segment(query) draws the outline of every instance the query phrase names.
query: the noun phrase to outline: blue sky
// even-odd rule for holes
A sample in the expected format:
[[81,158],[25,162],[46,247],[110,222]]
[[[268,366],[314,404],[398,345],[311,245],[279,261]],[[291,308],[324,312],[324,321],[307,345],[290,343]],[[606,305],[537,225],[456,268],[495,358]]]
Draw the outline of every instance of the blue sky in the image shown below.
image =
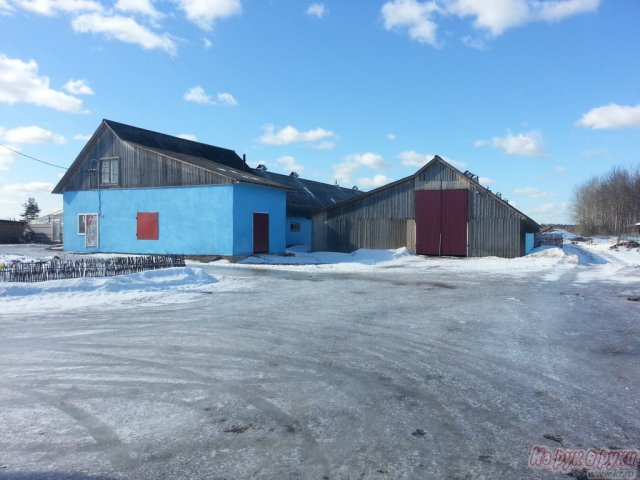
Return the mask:
[[[265,163],[271,171],[288,173],[293,169],[306,178],[368,189],[411,174],[435,154],[480,176],[482,182],[540,222],[570,222],[569,205],[574,185],[615,165],[634,167],[640,163],[640,3],[636,0],[368,0],[364,1],[238,0],[0,0],[0,143],[33,157],[65,167],[70,165],[103,118],[221,146],[246,154],[249,164]],[[61,208],[61,196],[49,193],[65,170],[38,163],[0,147],[0,218],[17,218],[27,197],[34,196],[45,213]]]

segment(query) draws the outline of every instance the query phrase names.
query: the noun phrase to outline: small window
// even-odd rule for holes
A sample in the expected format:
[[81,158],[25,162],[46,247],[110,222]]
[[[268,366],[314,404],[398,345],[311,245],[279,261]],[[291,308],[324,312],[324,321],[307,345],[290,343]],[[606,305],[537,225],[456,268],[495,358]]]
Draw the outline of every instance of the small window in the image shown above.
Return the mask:
[[138,212],[136,217],[137,223],[137,240],[158,240],[159,236],[158,221],[158,212]]
[[100,159],[100,181],[101,185],[119,185],[119,157],[107,157]]
[[301,227],[300,222],[291,222],[290,225],[290,232],[294,232],[297,233],[301,231]]
[[86,231],[86,214],[79,214],[77,217],[77,234],[80,235],[85,235]]

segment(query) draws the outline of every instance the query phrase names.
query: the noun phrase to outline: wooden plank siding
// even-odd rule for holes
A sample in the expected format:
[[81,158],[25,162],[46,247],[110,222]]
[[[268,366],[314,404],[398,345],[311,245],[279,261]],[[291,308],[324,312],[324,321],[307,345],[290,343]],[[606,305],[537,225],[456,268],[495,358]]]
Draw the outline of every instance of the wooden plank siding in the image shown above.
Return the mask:
[[393,249],[405,246],[410,251],[414,252],[416,243],[415,212],[415,190],[468,190],[467,256],[497,256],[511,258],[524,255],[526,231],[536,231],[537,225],[527,217],[457,170],[438,159],[433,161],[414,175],[375,190],[357,198],[317,212],[313,217],[312,250],[350,252],[359,248]]
[[119,183],[115,185],[100,185],[100,189],[115,188],[150,188],[154,187],[223,184],[233,183],[233,180],[200,167],[157,153],[136,145],[132,145],[119,139],[109,128],[104,128],[93,140],[82,153],[82,157],[66,187],[67,190],[89,190],[98,188],[99,172],[99,159],[107,157],[117,157],[119,161]]

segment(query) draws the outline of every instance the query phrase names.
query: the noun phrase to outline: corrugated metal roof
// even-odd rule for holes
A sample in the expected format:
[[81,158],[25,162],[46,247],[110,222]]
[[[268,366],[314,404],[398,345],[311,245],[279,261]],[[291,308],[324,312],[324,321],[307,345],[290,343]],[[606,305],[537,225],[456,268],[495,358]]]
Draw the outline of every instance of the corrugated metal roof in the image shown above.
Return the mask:
[[356,190],[300,178],[294,175],[284,175],[263,170],[253,169],[252,172],[256,175],[274,182],[288,186],[291,189],[287,191],[287,216],[294,217],[309,217],[316,211],[355,197],[363,194],[363,192]]
[[128,125],[105,119],[103,122],[110,127],[117,136],[124,141],[136,144],[150,148],[179,153],[208,160],[240,170],[243,170],[243,160],[232,150],[214,146],[148,130]]

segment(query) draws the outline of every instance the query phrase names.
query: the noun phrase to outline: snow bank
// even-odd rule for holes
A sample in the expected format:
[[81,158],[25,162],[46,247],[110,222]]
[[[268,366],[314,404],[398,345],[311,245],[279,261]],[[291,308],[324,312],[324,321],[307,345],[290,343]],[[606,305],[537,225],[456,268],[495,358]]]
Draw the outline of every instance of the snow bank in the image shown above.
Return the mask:
[[559,248],[542,247],[525,257],[510,259],[494,257],[468,258],[440,257],[428,257],[412,255],[404,248],[389,250],[379,250],[361,249],[351,253],[319,252],[306,253],[300,252],[289,252],[287,256],[275,255],[265,255],[253,256],[236,264],[220,261],[215,263],[232,268],[255,268],[302,271],[363,272],[385,269],[401,268],[411,270],[432,270],[436,269],[458,273],[497,274],[513,276],[524,276],[556,267],[565,268],[574,268],[579,262],[575,255],[565,253]]
[[[181,267],[148,271],[129,275],[95,278],[80,278],[28,283],[0,283],[0,303],[3,313],[14,313],[28,311],[38,312],[44,310],[64,310],[107,303],[125,304],[134,302],[160,300],[168,293],[192,293],[200,288],[218,282],[216,278],[197,268]],[[172,296],[172,301],[176,300],[176,296]]]
[[240,264],[263,265],[325,265],[348,264],[373,265],[391,261],[412,255],[404,247],[394,250],[383,250],[361,249],[351,253],[325,252],[315,252],[311,253],[289,250],[287,255],[268,255],[252,256],[238,263]]
[[623,247],[610,248],[616,244],[617,237],[590,237],[588,242],[578,242],[574,245],[570,244],[565,244],[565,250],[579,255],[581,265],[593,267],[588,269],[583,269],[577,273],[576,282],[581,283],[587,283],[593,281],[602,281],[620,283],[640,283],[640,249]]

